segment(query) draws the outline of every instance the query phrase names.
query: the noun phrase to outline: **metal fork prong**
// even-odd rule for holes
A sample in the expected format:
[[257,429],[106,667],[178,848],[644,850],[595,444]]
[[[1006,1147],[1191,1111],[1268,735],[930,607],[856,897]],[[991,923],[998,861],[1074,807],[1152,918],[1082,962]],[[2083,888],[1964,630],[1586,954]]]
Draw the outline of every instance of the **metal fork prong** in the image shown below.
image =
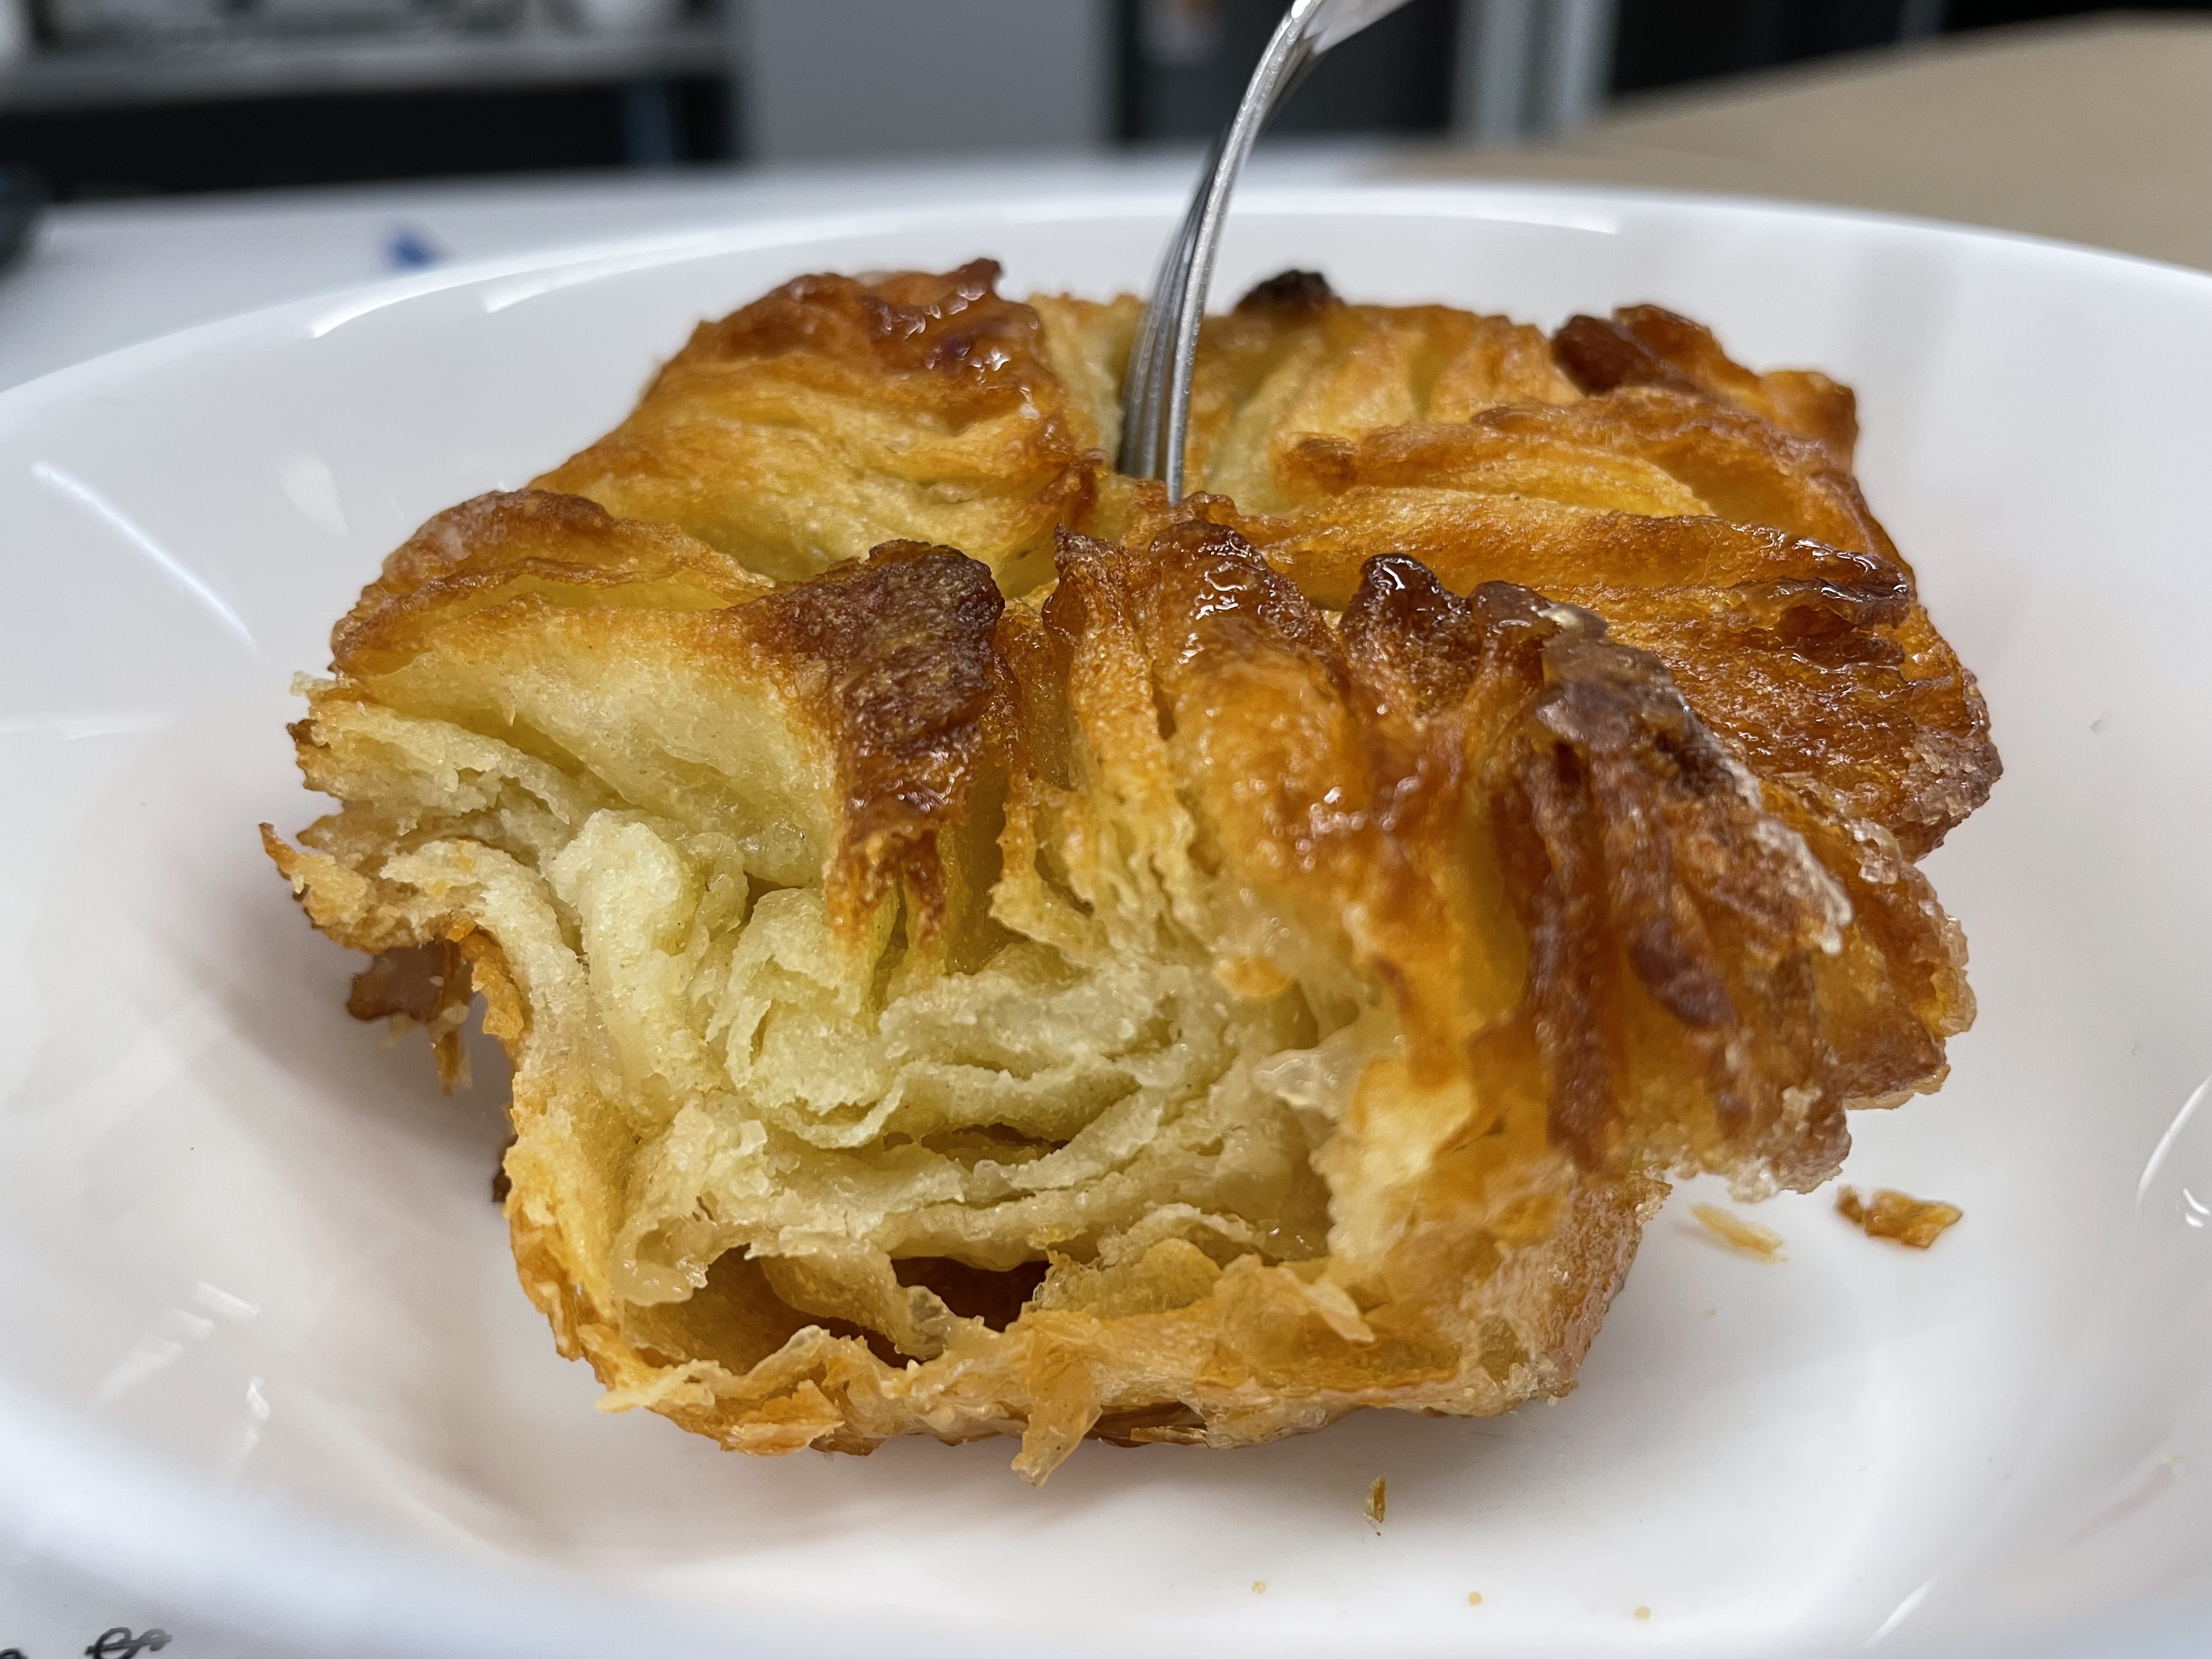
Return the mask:
[[1270,40],[1233,118],[1212,147],[1200,184],[1163,257],[1135,336],[1124,379],[1117,470],[1129,476],[1164,479],[1170,501],[1182,499],[1196,348],[1224,222],[1237,175],[1269,118],[1328,48],[1403,3],[1405,0],[1294,0]]
[[1279,26],[1223,140],[1204,193],[1194,210],[1173,309],[1172,353],[1165,395],[1166,415],[1160,471],[1170,502],[1182,499],[1191,393],[1198,340],[1227,208],[1240,170],[1275,108],[1313,61],[1313,47],[1304,27],[1294,27],[1295,11]]
[[[1123,426],[1116,462],[1118,471],[1141,477],[1161,477],[1164,472],[1164,424],[1166,416],[1165,392],[1173,362],[1173,299],[1185,288],[1197,222],[1206,199],[1202,190],[1192,201],[1164,250],[1149,299],[1140,316],[1125,377],[1122,402]],[[1226,135],[1216,140],[1202,177],[1212,178]]]

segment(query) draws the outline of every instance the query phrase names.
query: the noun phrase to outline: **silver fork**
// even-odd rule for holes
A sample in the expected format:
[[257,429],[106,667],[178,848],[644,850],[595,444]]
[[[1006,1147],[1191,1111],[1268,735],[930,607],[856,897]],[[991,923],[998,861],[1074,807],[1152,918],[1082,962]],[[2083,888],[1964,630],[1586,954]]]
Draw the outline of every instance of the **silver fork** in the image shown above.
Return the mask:
[[1232,120],[1217,141],[1178,232],[1166,249],[1135,337],[1123,384],[1117,471],[1130,477],[1164,479],[1170,501],[1182,499],[1193,369],[1199,332],[1226,209],[1238,173],[1265,125],[1310,69],[1332,48],[1406,3],[1407,0],[1294,0],[1267,45]]

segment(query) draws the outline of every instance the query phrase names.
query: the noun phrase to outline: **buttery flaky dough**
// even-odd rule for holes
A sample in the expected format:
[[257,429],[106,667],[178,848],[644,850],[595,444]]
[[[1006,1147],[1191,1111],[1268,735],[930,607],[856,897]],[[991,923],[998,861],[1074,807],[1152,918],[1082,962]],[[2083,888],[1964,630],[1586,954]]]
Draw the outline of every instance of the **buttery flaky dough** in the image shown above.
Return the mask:
[[1568,1388],[1670,1175],[1717,1171],[1747,1197],[1826,1180],[1849,1145],[1844,1110],[1934,1088],[1971,1010],[1961,939],[1912,862],[1985,796],[1997,769],[1984,708],[1850,478],[1851,398],[1820,375],[1742,370],[1697,325],[1648,307],[1540,331],[1447,308],[1346,306],[1311,276],[1278,278],[1206,331],[1184,504],[1105,468],[1134,302],[1000,299],[983,263],[948,274],[805,277],[695,334],[620,428],[526,489],[453,507],[398,549],[346,619],[294,735],[307,781],[343,804],[290,844],[263,834],[318,928],[374,958],[351,1006],[424,1024],[450,1079],[472,994],[515,1062],[507,1212],[523,1286],[620,1407],[645,1405],[739,1450],[868,1449],[894,1434],[1020,1437],[1017,1469],[1039,1481],[1085,1437],[1237,1446],[1315,1428],[1363,1406],[1486,1416]]

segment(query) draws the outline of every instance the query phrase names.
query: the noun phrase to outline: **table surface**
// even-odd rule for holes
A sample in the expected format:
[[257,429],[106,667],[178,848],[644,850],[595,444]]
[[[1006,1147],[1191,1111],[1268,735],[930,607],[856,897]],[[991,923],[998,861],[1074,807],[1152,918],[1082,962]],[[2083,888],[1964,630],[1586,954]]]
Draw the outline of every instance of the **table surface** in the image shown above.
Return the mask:
[[[1567,142],[1536,149],[1488,151],[1348,143],[1283,147],[1255,161],[1253,178],[1288,183],[1486,177],[1573,180],[1798,198],[1965,221],[2212,268],[2212,22],[2120,19],[1994,32],[1639,103]],[[366,188],[69,207],[53,212],[27,262],[0,281],[0,387],[200,321],[363,282],[422,263],[499,256],[588,240],[702,228],[769,216],[1055,189],[1181,188],[1196,172],[1195,151],[1146,156],[822,170],[715,170]],[[143,1631],[163,1613],[0,1556],[0,1642],[33,1654],[76,1652],[98,1632],[129,1621]],[[235,1659],[265,1650],[233,1640]]]
[[2212,270],[2212,18],[2143,15],[2094,17],[1977,32],[1636,100],[1567,143],[1535,150],[1430,157],[1430,170],[1462,176],[1499,174],[1786,198],[1969,222],[2097,246]]

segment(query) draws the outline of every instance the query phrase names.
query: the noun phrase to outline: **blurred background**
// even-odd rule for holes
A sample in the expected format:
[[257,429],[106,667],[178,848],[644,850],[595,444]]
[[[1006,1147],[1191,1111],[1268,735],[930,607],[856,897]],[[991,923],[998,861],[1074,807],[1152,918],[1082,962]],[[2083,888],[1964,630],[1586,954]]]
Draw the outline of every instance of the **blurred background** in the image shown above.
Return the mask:
[[[617,238],[675,234],[773,216],[1045,191],[1185,191],[1287,0],[0,0],[0,387],[194,323],[413,270]],[[1285,108],[1254,162],[1254,179],[1321,185],[1485,178],[1737,194],[1904,213],[2069,240],[2212,270],[2212,3],[2116,9],[2042,0],[1414,0],[1330,56]]]
[[[595,169],[1113,149],[1209,137],[1224,118],[1285,0],[0,0],[0,161],[27,167],[55,201],[70,202],[285,186]],[[1286,109],[1279,131],[1513,143],[1570,134],[1623,100],[1894,44],[2100,9],[2042,0],[1419,0],[1335,55]]]

